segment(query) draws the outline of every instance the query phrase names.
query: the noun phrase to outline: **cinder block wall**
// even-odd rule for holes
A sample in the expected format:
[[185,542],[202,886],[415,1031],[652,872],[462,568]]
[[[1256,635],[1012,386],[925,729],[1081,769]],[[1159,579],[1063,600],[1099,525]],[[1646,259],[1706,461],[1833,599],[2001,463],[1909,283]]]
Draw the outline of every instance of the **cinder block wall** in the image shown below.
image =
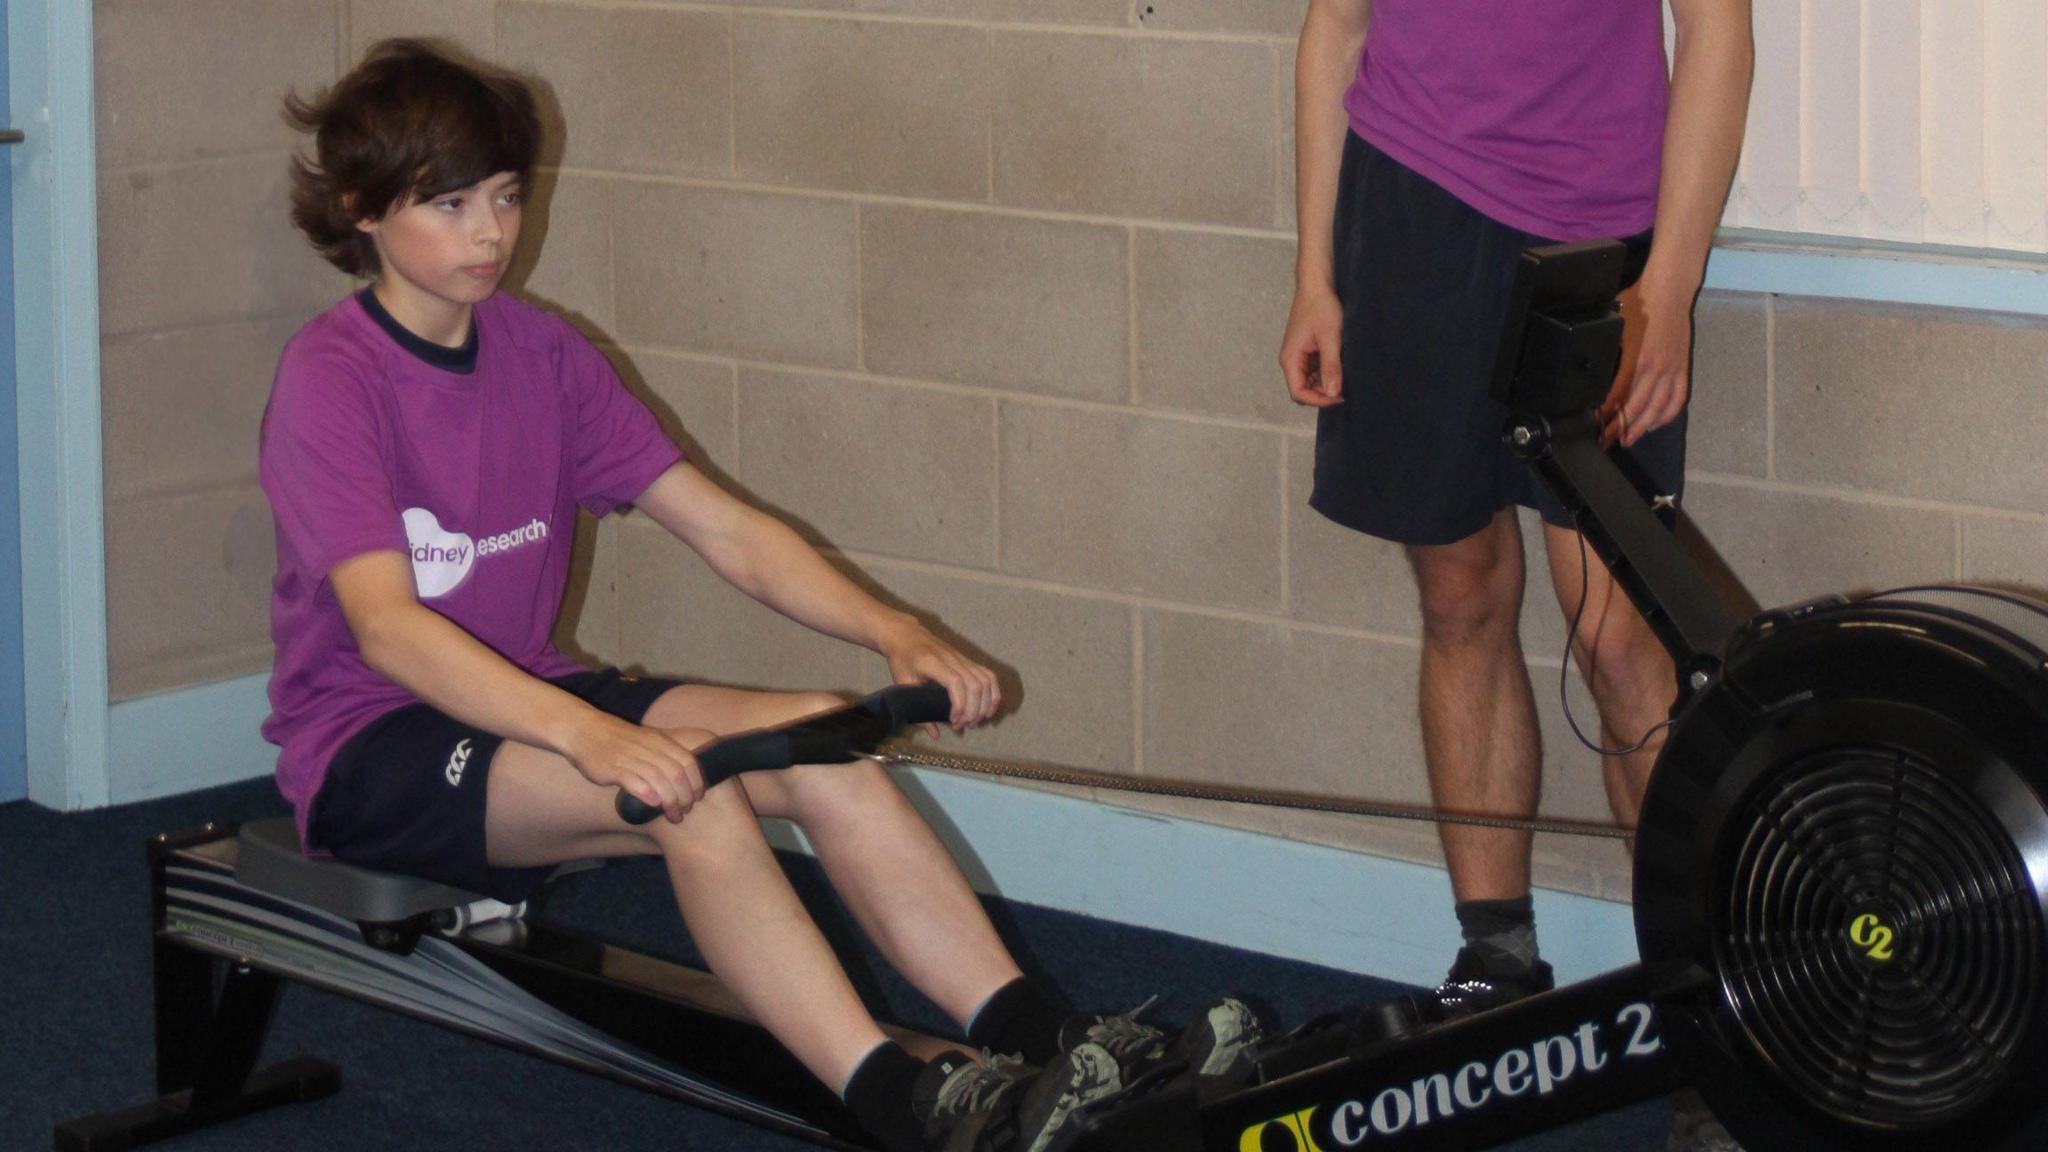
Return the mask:
[[283,211],[289,139],[276,100],[289,85],[331,81],[340,58],[339,23],[331,0],[153,1],[94,5],[109,637],[112,692],[118,699],[266,668],[271,655],[265,602],[274,556],[267,506],[256,482],[256,427],[278,351],[292,330],[348,286],[296,240]]
[[[111,648],[117,698],[267,670],[268,517],[254,481],[255,423],[282,338],[348,286],[316,263],[285,224],[280,92],[324,83],[381,35],[438,33],[547,79],[567,130],[530,225],[524,291],[575,316],[709,467],[763,505],[785,512],[867,583],[938,618],[1006,670],[1016,713],[965,748],[1126,772],[1410,800],[1425,797],[1413,703],[1418,615],[1399,551],[1337,530],[1305,508],[1313,418],[1287,404],[1273,360],[1292,285],[1291,60],[1303,0],[861,0],[617,5],[470,0],[97,0]],[[1690,507],[1761,601],[1951,577],[2039,583],[2048,567],[2048,506],[2037,445],[2048,430],[2048,325],[1993,316],[1725,294],[1701,306]],[[880,660],[787,624],[730,591],[643,517],[602,524],[575,607],[573,642],[599,658],[741,684],[867,688],[883,682]],[[1569,739],[1555,691],[1564,624],[1539,576],[1523,624],[1548,742],[1547,812],[1603,817],[1597,765]],[[1422,860],[1436,855],[1429,827],[1123,798],[1118,801]],[[1627,863],[1612,843],[1542,838],[1538,878],[1555,887],[1625,897]]]

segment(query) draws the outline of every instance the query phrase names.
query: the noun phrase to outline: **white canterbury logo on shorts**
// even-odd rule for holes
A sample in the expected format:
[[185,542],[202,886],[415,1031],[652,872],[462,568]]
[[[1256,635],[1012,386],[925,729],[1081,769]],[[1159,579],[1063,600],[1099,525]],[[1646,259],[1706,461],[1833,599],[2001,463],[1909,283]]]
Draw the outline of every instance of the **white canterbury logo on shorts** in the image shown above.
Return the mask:
[[456,746],[444,772],[445,777],[451,786],[459,786],[471,752],[471,742],[469,738],[464,738]]

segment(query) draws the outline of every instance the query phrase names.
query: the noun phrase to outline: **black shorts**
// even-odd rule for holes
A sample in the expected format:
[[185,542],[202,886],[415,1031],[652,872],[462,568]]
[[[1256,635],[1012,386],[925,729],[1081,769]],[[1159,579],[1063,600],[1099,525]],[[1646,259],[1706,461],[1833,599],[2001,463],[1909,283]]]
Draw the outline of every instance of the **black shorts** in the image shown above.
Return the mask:
[[[1492,220],[1353,134],[1347,140],[1342,162],[1334,238],[1336,288],[1344,309],[1341,350],[1344,403],[1319,410],[1312,507],[1336,523],[1403,544],[1446,544],[1482,530],[1501,508],[1518,505],[1536,509],[1548,523],[1570,527],[1570,518],[1551,493],[1501,441],[1507,411],[1488,395],[1513,272],[1524,249],[1553,242]],[[1657,494],[1682,496],[1686,415],[1627,450]],[[1629,284],[1640,274],[1651,237],[1646,233],[1630,238]]]
[[[453,718],[422,702],[380,716],[351,738],[330,761],[327,778],[311,804],[309,843],[353,864],[425,878],[513,903],[526,899],[554,868],[492,868],[486,858],[486,805],[489,768],[503,738]],[[610,714],[638,724],[655,701],[681,681],[630,677],[608,668],[571,674],[549,681]]]

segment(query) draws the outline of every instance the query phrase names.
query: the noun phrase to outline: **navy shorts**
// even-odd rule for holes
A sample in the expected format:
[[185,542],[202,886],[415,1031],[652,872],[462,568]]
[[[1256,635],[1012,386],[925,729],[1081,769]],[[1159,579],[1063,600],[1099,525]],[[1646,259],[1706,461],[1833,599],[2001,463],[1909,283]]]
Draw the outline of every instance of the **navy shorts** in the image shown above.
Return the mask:
[[[377,718],[349,740],[330,762],[327,778],[312,803],[309,821],[310,844],[352,864],[420,877],[513,903],[525,899],[554,871],[553,867],[497,868],[487,862],[485,817],[489,769],[503,738],[453,718],[427,704],[417,702]],[[638,724],[658,698],[681,681],[627,676],[613,668],[569,674],[549,681],[612,715]]]
[[[1501,441],[1507,411],[1488,394],[1514,270],[1524,249],[1554,241],[1499,224],[1352,133],[1343,154],[1334,232],[1336,288],[1344,309],[1341,350],[1344,403],[1319,410],[1311,506],[1333,521],[1377,537],[1413,545],[1447,544],[1482,530],[1503,507],[1534,507],[1548,523],[1569,527],[1572,521],[1553,495]],[[1645,437],[1626,453],[1658,495],[1682,496],[1686,415]],[[1629,284],[1640,274],[1651,237],[1646,233],[1630,238]]]

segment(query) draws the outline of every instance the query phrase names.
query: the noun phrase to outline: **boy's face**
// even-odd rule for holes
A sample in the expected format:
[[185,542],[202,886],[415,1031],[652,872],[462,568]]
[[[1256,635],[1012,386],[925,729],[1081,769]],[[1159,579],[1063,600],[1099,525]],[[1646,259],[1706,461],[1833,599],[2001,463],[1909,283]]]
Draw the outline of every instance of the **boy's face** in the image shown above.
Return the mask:
[[397,305],[414,314],[409,317],[394,308],[397,319],[432,324],[489,297],[496,289],[512,257],[521,227],[524,190],[516,173],[499,173],[469,187],[414,202],[374,220],[359,221],[357,227],[372,236],[380,258],[379,296],[390,307]]

